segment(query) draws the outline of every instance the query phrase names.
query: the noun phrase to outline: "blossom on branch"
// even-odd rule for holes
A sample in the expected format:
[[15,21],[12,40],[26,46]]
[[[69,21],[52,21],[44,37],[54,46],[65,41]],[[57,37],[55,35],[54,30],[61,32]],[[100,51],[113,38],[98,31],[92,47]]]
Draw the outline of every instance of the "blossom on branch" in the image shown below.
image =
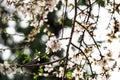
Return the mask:
[[44,70],[49,72],[53,71],[53,67],[50,63],[49,65],[45,65],[45,69]]
[[[19,17],[20,18],[25,21],[31,22],[30,23],[30,25],[33,26],[41,26],[45,20],[46,22],[47,20],[47,16],[49,12],[53,12],[53,10],[57,10],[56,6],[60,0],[16,0],[18,1],[14,0],[6,0],[7,7],[6,5],[7,9],[8,8],[9,11],[11,11],[13,12],[12,13],[15,13],[11,15],[14,16],[14,14],[17,14]],[[12,10],[14,11],[10,10],[11,8],[8,7],[9,6],[14,8],[14,10]],[[9,21],[9,16],[7,18]]]
[[75,80],[80,80],[78,79],[83,78],[84,70],[82,68],[76,67],[72,74],[72,77],[75,77]]
[[9,74],[15,71],[17,67],[15,63],[15,65],[11,65],[6,62],[4,64],[0,63],[0,72],[4,74],[6,73]]
[[55,51],[61,50],[61,42],[60,44],[59,39],[58,41],[56,37],[51,37],[49,41],[47,41],[46,46],[47,46],[46,49],[46,53],[49,54],[50,52],[51,49],[52,51],[53,52],[57,52]]
[[64,76],[64,68],[63,67],[59,67],[59,73],[55,76],[59,77],[59,78]]

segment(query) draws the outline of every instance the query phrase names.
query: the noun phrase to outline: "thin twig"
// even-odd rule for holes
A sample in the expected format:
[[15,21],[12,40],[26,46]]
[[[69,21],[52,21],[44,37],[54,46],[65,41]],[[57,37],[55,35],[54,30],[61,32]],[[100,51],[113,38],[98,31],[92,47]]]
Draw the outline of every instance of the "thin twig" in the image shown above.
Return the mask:
[[93,36],[92,34],[91,36],[91,34],[87,28],[83,25],[77,21],[76,21],[78,24],[88,32],[95,44],[100,54],[102,60],[102,56],[103,57],[98,45]]
[[16,66],[21,67],[35,67],[42,66],[50,64],[64,60],[66,57],[62,57],[64,58],[61,58],[57,60],[49,62],[47,62],[39,64],[27,64],[21,65],[19,64]]
[[71,43],[74,47],[81,51],[81,52],[85,57],[88,62],[92,75],[93,75],[93,72],[91,64],[87,56],[83,51],[83,50],[78,47],[72,43]]
[[66,0],[65,8],[65,12],[63,9],[64,13],[63,11],[63,17],[62,30],[62,36],[61,36],[63,39],[64,30],[65,29],[63,29],[65,25],[65,21],[67,14],[67,10],[68,0]]
[[92,5],[91,6],[91,2],[92,1],[88,0],[89,4],[88,6],[89,6],[88,16],[86,22],[87,24],[91,15]]
[[70,46],[72,39],[74,31],[76,18],[77,16],[77,0],[74,0],[75,8],[75,12],[74,17],[73,24],[70,36],[69,42],[67,47],[66,56],[64,67],[64,77],[63,75],[62,80],[64,80],[66,71],[67,70],[67,66],[69,53]]

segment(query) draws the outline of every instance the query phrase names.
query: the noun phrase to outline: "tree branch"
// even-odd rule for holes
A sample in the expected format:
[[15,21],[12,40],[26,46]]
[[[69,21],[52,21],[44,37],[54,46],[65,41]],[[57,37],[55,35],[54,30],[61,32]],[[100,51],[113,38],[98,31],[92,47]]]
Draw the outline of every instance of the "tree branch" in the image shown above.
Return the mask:
[[64,67],[64,77],[63,75],[62,80],[64,80],[66,71],[67,69],[66,70],[67,67],[68,59],[70,46],[72,40],[73,32],[74,34],[75,23],[77,15],[77,0],[74,0],[75,7],[75,11],[73,23],[71,33],[68,45],[67,47],[66,56]]
[[103,57],[98,45],[93,36],[92,34],[91,36],[91,34],[87,28],[83,25],[77,21],[76,21],[79,25],[87,31],[93,40],[100,54],[102,60],[102,56]]
[[87,56],[82,50],[83,49],[81,49],[72,43],[71,43],[73,46],[79,50],[80,50],[80,51],[85,57],[88,62],[92,75],[93,75],[93,72],[91,64]]

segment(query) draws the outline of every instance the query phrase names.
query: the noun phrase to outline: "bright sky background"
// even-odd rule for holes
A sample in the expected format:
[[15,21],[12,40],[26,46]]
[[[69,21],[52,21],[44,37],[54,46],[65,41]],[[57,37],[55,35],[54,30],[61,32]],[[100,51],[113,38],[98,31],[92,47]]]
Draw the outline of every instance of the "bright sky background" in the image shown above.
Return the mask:
[[[111,32],[112,29],[113,31],[113,27],[108,28],[110,29],[105,29],[108,27],[109,21],[111,17],[111,16],[105,8],[101,7],[100,10],[100,16],[97,27],[97,30],[94,31],[95,36],[96,34],[95,39],[97,41],[106,41],[101,45],[103,46],[107,46],[110,51],[111,49],[112,55],[113,53],[113,58],[119,63],[120,63],[120,59],[118,59],[118,55],[120,54],[120,38],[116,39],[113,39],[112,43],[110,43],[106,42],[108,38],[109,37],[105,35]],[[111,76],[110,80],[116,80],[120,79],[120,73],[116,68],[114,71],[110,72]],[[65,28],[64,33],[64,37],[69,37],[71,29],[67,28]],[[94,55],[92,56],[96,58],[100,59],[99,58],[98,54],[95,54],[99,52],[98,51],[96,48],[92,54]],[[93,13],[97,15],[98,11],[98,7],[96,4],[93,8]],[[74,17],[74,11],[70,11],[72,12],[69,12],[68,16],[70,19]],[[93,41],[89,39],[88,39],[87,35],[85,41],[88,43],[93,43]],[[77,36],[76,34],[73,38],[73,42],[76,42],[77,38],[79,35]],[[120,15],[116,14],[115,13],[114,17],[115,15],[120,22],[119,18],[120,20]],[[106,51],[104,49],[100,48],[101,52],[105,53]],[[116,37],[120,36],[120,32],[117,32],[116,36],[118,36]],[[63,40],[64,41],[60,41],[63,43],[67,45],[67,42]],[[120,0],[114,0],[118,3],[120,3]],[[96,67],[97,71],[98,71],[101,69],[98,67]],[[97,80],[102,80],[104,79],[100,79],[100,78]],[[79,43],[75,43],[76,45]],[[62,46],[65,47],[66,49],[66,46]],[[72,53],[72,52],[70,49],[71,53]],[[75,0],[72,0],[72,1],[71,2]],[[111,62],[110,64],[112,64]]]

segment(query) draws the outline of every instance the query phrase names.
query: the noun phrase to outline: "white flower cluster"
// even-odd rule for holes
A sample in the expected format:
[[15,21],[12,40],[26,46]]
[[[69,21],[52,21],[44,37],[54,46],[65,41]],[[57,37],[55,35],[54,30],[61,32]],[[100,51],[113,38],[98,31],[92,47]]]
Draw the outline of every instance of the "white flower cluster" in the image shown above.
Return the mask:
[[5,64],[0,64],[0,72],[4,74],[6,73],[9,74],[15,71],[17,67],[16,65],[11,65],[7,63],[3,63]]
[[50,63],[49,65],[45,65],[45,69],[44,70],[49,72],[53,71],[53,67]]
[[76,64],[80,64],[82,59],[81,55],[80,54],[76,54],[72,57],[71,61]]
[[76,67],[72,74],[72,77],[75,77],[75,80],[81,80],[79,79],[84,77],[83,76],[84,70],[82,68]]
[[50,37],[50,39],[51,40],[47,41],[46,46],[47,46],[46,49],[46,53],[49,54],[50,52],[51,49],[54,53],[55,52],[59,50],[61,50],[61,42],[60,44],[59,39],[58,41],[56,37]]
[[59,78],[64,76],[64,68],[63,67],[59,67],[59,73],[55,76],[59,77]]
[[31,26],[35,26],[35,27],[39,25],[42,25],[45,20],[46,22],[46,19],[49,11],[50,12],[51,12],[56,9],[56,5],[58,4],[59,0],[29,0],[26,2],[23,0],[19,0],[15,1],[7,0],[6,3],[7,1],[7,6],[13,6],[15,9],[14,8],[15,12],[14,10],[15,14],[17,14],[22,20],[26,20],[30,22]]
[[50,75],[47,73],[39,73],[39,76],[43,76],[46,77]]
[[41,0],[42,3],[44,3],[43,7],[44,6],[51,12],[55,9],[56,5],[59,1],[60,0]]

